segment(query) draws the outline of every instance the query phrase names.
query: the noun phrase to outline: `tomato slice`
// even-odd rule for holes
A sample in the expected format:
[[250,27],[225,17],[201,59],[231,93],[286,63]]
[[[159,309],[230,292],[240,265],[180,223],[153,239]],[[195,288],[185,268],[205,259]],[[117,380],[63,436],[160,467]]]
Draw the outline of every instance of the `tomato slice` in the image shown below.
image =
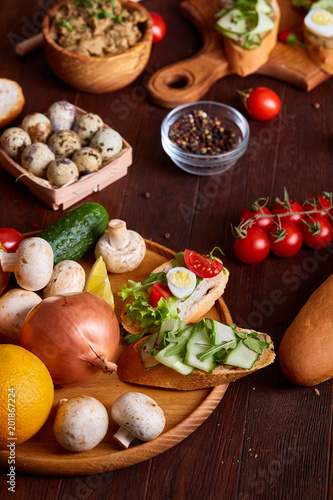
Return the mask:
[[223,268],[223,264],[217,260],[211,259],[196,252],[192,250],[186,249],[184,253],[184,259],[187,267],[199,277],[206,278],[210,278],[214,277],[220,273]]
[[156,308],[158,305],[159,300],[163,297],[166,300],[170,297],[171,293],[167,286],[159,282],[155,282],[152,288],[150,295],[150,299],[152,307]]
[[17,249],[19,245],[24,238],[22,234],[18,231],[15,229],[7,227],[4,227],[0,228],[0,243],[3,248],[8,252],[10,253],[14,253]]

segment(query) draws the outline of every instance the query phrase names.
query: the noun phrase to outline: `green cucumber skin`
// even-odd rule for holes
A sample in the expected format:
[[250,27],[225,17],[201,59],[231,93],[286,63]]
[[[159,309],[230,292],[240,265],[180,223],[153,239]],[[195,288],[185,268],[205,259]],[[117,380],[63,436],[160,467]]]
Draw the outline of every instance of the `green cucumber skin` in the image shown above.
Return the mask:
[[66,213],[40,233],[40,237],[49,242],[54,252],[54,265],[63,260],[70,260],[79,261],[97,242],[100,236],[104,233],[108,223],[109,218],[108,213],[102,205],[93,202],[89,202],[78,207]]

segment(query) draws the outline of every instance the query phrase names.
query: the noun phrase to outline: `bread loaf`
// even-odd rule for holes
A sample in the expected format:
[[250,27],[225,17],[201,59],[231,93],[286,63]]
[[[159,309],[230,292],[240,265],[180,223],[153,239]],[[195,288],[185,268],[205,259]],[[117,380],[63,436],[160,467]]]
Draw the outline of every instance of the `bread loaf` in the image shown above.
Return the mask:
[[16,118],[21,112],[24,106],[25,100],[22,89],[15,81],[4,78],[0,78],[0,128],[5,126]]

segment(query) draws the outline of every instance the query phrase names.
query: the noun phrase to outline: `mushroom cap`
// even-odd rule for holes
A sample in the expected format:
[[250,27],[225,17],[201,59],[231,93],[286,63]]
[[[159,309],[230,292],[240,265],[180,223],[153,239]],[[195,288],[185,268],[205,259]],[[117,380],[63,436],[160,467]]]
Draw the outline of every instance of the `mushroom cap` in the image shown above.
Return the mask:
[[91,449],[98,445],[100,441],[104,438],[107,432],[109,424],[108,412],[103,404],[95,398],[88,396],[78,396],[69,399],[60,405],[55,418],[53,430],[57,441],[65,448],[71,451],[86,451]]
[[53,269],[54,256],[52,246],[45,240],[38,237],[31,237],[23,240],[18,247],[16,254],[16,259],[14,272],[18,285],[27,290],[34,291],[40,290],[45,287],[50,280]]
[[154,439],[161,434],[165,426],[165,417],[164,413],[155,400],[142,393],[136,392],[127,392],[118,397],[113,404],[111,410],[111,417],[118,425],[130,432],[133,436],[142,441],[149,441]]
[[44,289],[43,294],[44,298],[56,295],[77,292],[82,292],[84,288],[86,278],[84,269],[78,262],[71,260],[62,260],[54,267],[51,278],[49,282]]
[[109,272],[119,274],[134,270],[138,267],[144,258],[146,253],[146,245],[144,239],[136,232],[131,230],[127,230],[128,240],[128,245],[120,250],[114,249],[110,244],[108,232],[101,236],[95,247],[95,258],[102,256],[107,268]]

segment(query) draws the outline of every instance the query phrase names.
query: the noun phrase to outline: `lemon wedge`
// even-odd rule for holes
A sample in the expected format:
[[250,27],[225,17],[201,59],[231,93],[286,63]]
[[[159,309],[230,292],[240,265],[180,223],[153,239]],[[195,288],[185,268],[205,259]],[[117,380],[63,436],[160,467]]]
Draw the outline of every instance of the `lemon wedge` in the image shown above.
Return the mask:
[[85,291],[96,295],[102,298],[114,309],[114,299],[105,263],[102,257],[100,256],[93,265],[86,281],[85,287]]

